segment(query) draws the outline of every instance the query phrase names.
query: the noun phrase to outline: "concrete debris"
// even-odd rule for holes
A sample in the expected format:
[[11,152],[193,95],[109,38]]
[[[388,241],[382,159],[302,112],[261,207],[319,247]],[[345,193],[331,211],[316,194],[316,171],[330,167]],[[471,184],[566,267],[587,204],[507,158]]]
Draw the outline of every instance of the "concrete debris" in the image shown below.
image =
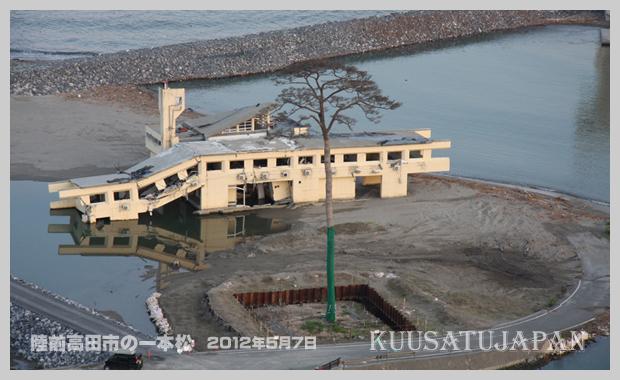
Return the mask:
[[593,338],[587,331],[583,331],[576,333],[569,338],[549,339],[547,349],[553,355],[562,355],[579,348],[580,347],[584,347],[586,342]]
[[78,351],[72,351],[58,352],[54,351],[34,352],[31,351],[31,335],[63,336],[66,337],[70,335],[81,335],[81,334],[55,321],[49,319],[38,314],[23,308],[10,302],[10,350],[20,357],[30,362],[34,362],[36,367],[45,368],[72,367],[99,363],[105,360],[110,354],[106,352]]
[[158,300],[162,293],[155,292],[147,298],[146,303],[148,312],[151,319],[155,325],[159,333],[165,335],[172,335],[172,328],[169,322],[164,316],[163,311],[159,305],[159,300]]

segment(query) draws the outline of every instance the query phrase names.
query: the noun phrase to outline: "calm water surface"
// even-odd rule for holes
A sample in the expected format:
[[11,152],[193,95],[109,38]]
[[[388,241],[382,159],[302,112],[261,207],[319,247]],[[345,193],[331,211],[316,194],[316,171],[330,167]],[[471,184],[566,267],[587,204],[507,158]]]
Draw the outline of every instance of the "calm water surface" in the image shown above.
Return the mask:
[[[376,125],[360,119],[356,130],[431,128],[434,138],[452,140],[453,148],[437,154],[451,156],[451,174],[498,181],[543,187],[605,202],[609,201],[609,49],[600,47],[598,28],[577,26],[552,26],[444,46],[438,49],[351,59],[347,61],[369,72],[387,95],[404,103],[399,109],[385,113],[381,123]],[[188,88],[188,105],[202,112],[214,112],[274,99],[280,90],[267,76],[203,82],[197,81],[179,84]]]
[[270,11],[266,10],[248,11],[203,10],[195,11],[12,11],[10,15],[10,36],[11,58],[32,59],[64,59],[129,49],[144,48],[209,39],[222,38],[321,23],[390,14],[394,11],[375,10],[369,11],[358,10],[336,11]]
[[129,324],[148,333],[155,333],[154,328],[147,316],[144,301],[155,291],[165,289],[169,278],[177,272],[203,270],[203,258],[210,253],[230,250],[246,237],[286,231],[290,226],[275,219],[261,217],[255,214],[201,217],[194,216],[189,206],[181,201],[166,205],[161,212],[154,212],[152,216],[142,215],[139,220],[114,222],[106,224],[84,224],[75,210],[49,210],[49,203],[53,198],[48,192],[46,183],[27,181],[11,181],[11,274],[33,282],[56,293],[102,311],[113,311],[119,315]]
[[577,351],[550,362],[541,368],[543,370],[610,370],[610,338],[602,336],[595,339],[597,340],[589,344],[584,351]]

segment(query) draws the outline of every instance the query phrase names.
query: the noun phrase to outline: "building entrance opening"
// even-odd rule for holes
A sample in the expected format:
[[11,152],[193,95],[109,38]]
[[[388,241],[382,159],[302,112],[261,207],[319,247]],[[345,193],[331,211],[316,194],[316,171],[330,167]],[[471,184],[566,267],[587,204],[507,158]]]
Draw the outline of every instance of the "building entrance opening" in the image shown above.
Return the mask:
[[355,190],[355,198],[357,199],[376,198],[380,198],[381,194],[381,184],[382,178],[379,174],[378,176],[370,176],[356,177]]
[[240,185],[235,187],[236,197],[236,205],[241,206],[250,206],[274,204],[273,189],[273,185],[270,183],[256,183],[252,184],[248,184]]

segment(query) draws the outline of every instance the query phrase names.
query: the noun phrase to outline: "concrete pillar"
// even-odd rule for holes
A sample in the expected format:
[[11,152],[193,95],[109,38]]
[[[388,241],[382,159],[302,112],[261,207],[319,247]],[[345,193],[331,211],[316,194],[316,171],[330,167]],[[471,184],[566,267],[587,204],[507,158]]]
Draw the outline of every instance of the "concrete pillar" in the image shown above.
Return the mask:
[[257,188],[257,193],[259,201],[260,200],[264,200],[265,199],[265,195],[264,184],[262,183],[258,183],[260,184],[256,184]]
[[172,89],[167,87],[167,85],[159,90],[160,131],[161,137],[161,149],[165,150],[179,142],[179,138],[176,135],[176,120],[180,114],[185,110],[185,90],[181,88]]
[[201,160],[198,164],[198,170],[199,178],[201,186],[200,191],[200,209],[203,210],[208,208],[208,202],[207,185],[206,187],[207,181],[207,165],[205,161]]

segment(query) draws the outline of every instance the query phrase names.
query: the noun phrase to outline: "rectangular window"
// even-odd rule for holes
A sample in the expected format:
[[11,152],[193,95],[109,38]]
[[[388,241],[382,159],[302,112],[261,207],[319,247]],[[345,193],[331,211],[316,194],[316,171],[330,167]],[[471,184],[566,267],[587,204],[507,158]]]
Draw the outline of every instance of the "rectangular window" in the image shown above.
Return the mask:
[[165,178],[164,181],[166,184],[166,186],[170,186],[178,183],[179,182],[179,178],[177,174],[175,174]]
[[380,161],[380,153],[366,153],[366,161]]
[[301,165],[309,164],[313,164],[313,156],[300,156],[298,160],[298,163]]
[[97,237],[91,236],[89,240],[89,246],[105,246],[105,237]]
[[118,236],[113,238],[113,245],[116,246],[129,246],[130,244],[130,237],[126,236]]
[[256,159],[254,160],[253,161],[253,167],[256,168],[266,168],[267,166],[267,159]]
[[222,170],[222,163],[220,162],[210,162],[208,163],[207,164],[207,171],[213,171]]
[[91,204],[96,203],[100,203],[105,202],[105,193],[100,193],[102,194],[98,194],[92,195],[88,198],[90,198],[90,202]]
[[198,165],[195,165],[187,169],[188,176],[197,175],[198,173]]
[[[330,162],[333,163],[335,162],[335,157],[332,153],[332,155],[330,155]],[[321,163],[325,163],[325,159],[324,155],[321,155]]]
[[419,150],[411,150],[409,154],[409,158],[413,159],[422,158],[422,152]]
[[389,159],[387,160],[399,160],[402,158],[402,154],[400,151],[396,151],[394,152],[388,152],[387,158]]
[[130,199],[130,192],[128,191],[117,191],[119,192],[114,192],[114,200],[118,201],[119,200],[123,200]]
[[357,154],[344,154],[343,157],[343,161],[346,162],[357,162]]
[[244,161],[242,160],[239,160],[235,161],[230,161],[230,169],[244,169]]
[[289,157],[285,157],[283,158],[277,158],[276,161],[276,166],[290,166],[290,159]]

